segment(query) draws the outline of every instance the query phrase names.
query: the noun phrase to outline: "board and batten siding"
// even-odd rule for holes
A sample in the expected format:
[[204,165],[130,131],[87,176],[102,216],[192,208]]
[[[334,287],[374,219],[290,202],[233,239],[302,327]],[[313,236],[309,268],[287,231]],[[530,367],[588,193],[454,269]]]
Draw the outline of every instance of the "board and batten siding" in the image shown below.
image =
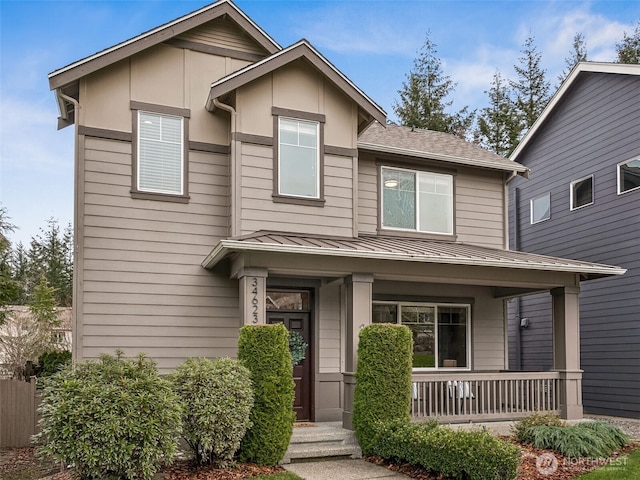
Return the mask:
[[[460,167],[455,177],[455,220],[457,241],[482,246],[496,248],[503,248],[505,240],[504,203],[504,190],[502,174]],[[383,229],[378,233],[378,210],[379,206],[378,193],[378,167],[375,159],[367,155],[362,155],[359,160],[358,169],[358,226],[360,234],[383,234]]]
[[135,199],[131,198],[131,143],[81,137],[83,147],[82,224],[82,237],[79,243],[81,262],[78,303],[81,310],[81,335],[78,339],[78,359],[96,358],[101,353],[113,353],[115,349],[122,349],[128,357],[142,351],[158,362],[161,371],[168,371],[189,357],[235,356],[239,322],[237,281],[213,274],[200,266],[201,261],[228,231],[228,158],[222,155],[191,151],[189,155],[189,188],[190,200],[188,204]]
[[[615,265],[628,269],[624,276],[581,283],[580,306],[581,328],[581,366],[583,370],[583,396],[585,412],[640,417],[640,276],[640,220],[637,213],[640,206],[640,190],[617,195],[617,163],[640,157],[640,77],[631,75],[583,73],[518,160],[532,170],[530,181],[516,180],[511,189],[512,221],[518,221],[520,229],[520,250],[531,252]],[[570,211],[570,182],[593,174],[594,204]],[[530,225],[530,200],[548,192],[551,196],[551,219],[534,225]],[[540,308],[540,300],[524,297],[521,316],[526,316]],[[534,356],[532,351],[522,350],[523,365],[543,367],[547,364]],[[522,332],[523,344],[536,335],[533,326]],[[516,187],[520,208],[515,210]],[[547,343],[551,344],[549,319]]]
[[324,155],[324,196],[325,202],[323,206],[310,206],[273,202],[273,147],[264,146],[242,143],[241,211],[242,233],[247,234],[262,230],[281,231],[322,235],[353,236],[353,207],[352,203],[353,187],[352,158],[329,155]]

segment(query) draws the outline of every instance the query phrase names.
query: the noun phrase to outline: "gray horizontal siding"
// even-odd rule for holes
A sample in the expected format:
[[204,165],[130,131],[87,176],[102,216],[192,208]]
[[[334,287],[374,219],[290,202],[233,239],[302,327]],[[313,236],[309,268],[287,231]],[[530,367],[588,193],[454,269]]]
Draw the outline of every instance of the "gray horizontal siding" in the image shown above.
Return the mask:
[[189,200],[187,204],[134,199],[130,197],[131,179],[131,147],[129,143],[85,138],[83,195],[82,286],[80,299],[82,312],[82,358],[96,358],[100,353],[123,349],[128,356],[143,351],[156,360],[163,371],[173,368],[190,356],[235,356],[239,322],[237,281],[214,275],[200,266],[201,261],[228,231],[228,158],[224,155],[191,151],[189,157]]
[[[637,212],[640,207],[640,190],[617,195],[617,163],[640,156],[640,77],[630,75],[586,74],[574,86],[519,160],[532,170],[530,181],[517,180],[512,184],[519,189],[520,203],[518,211],[521,250],[582,260],[618,265],[629,270],[625,276],[582,283],[580,299],[581,323],[581,363],[584,370],[583,395],[585,411],[630,416],[640,416],[640,274],[640,219]],[[587,175],[594,176],[594,204],[570,212],[570,182]],[[536,225],[529,225],[529,200],[547,192],[551,192],[551,219]],[[523,300],[524,308],[533,308],[530,297]],[[534,352],[526,355],[526,361],[536,363]],[[533,331],[526,330],[524,337],[533,337]],[[511,204],[514,209],[514,192],[512,188]],[[511,220],[515,221],[515,211],[511,211]],[[516,227],[510,232],[513,240]]]

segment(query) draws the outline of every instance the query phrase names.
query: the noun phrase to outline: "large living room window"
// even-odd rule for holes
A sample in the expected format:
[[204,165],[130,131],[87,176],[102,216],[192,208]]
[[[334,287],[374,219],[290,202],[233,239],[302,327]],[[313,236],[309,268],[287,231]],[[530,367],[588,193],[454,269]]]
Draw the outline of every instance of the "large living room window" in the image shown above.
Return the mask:
[[636,158],[622,163],[618,165],[618,194],[620,194],[640,188],[640,158]]
[[382,167],[381,171],[382,191],[382,228],[440,234],[453,235],[453,175],[388,167]]
[[470,369],[470,305],[412,303],[384,302],[374,302],[372,308],[373,314],[372,323],[397,323],[405,325],[412,331],[414,347],[413,356],[413,368],[461,368]]

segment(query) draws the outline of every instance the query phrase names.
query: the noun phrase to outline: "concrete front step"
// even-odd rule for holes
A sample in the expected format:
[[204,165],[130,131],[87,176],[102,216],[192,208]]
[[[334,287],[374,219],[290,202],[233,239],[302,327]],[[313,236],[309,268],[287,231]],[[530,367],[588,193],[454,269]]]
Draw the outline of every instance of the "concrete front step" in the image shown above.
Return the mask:
[[362,458],[361,450],[357,442],[354,432],[342,428],[341,422],[332,422],[328,423],[319,423],[312,427],[295,427],[289,447],[281,463],[285,464],[298,461],[307,461],[312,459],[327,458]]

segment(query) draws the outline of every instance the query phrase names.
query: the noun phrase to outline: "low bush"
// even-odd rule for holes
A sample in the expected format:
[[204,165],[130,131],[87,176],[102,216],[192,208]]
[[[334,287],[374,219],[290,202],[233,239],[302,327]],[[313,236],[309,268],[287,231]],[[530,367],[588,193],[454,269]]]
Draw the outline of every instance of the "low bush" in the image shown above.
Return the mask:
[[36,373],[38,377],[49,377],[63,368],[71,364],[72,360],[72,355],[70,351],[50,351],[42,354],[38,359],[38,367]]
[[181,365],[169,376],[174,389],[182,402],[182,417],[183,437],[194,452],[197,464],[213,464],[219,466],[225,466],[231,463],[249,424],[249,418],[253,402],[253,392],[251,386],[249,371],[237,361],[227,358],[221,358],[213,361],[205,358],[195,359],[191,358]]
[[389,324],[372,324],[362,329],[359,336],[358,355],[353,406],[353,426],[360,446],[365,455],[371,452],[376,424],[397,420],[409,422],[410,418],[412,387],[412,333],[406,326]]
[[293,370],[291,356],[289,349],[289,335],[285,326],[281,324],[273,325],[248,325],[241,328],[238,344],[238,358],[249,371],[254,392],[254,406],[251,412],[251,425],[241,443],[239,455],[240,460],[265,465],[275,465],[284,457],[290,441],[295,415],[293,410],[294,392]]
[[418,424],[402,421],[381,422],[376,425],[374,440],[372,444],[372,453],[388,461],[410,464],[446,478],[463,478],[472,480],[499,479],[510,480],[516,478],[519,461],[519,449],[514,445],[501,440],[488,432],[457,430],[440,426],[432,422],[425,424]]
[[602,422],[584,422],[573,426],[534,426],[527,429],[526,437],[531,439],[530,444],[537,448],[553,450],[567,457],[585,457],[592,458],[607,457],[620,448],[628,444],[629,438],[618,427]]
[[560,418],[558,414],[550,412],[537,412],[527,416],[517,421],[513,424],[512,431],[516,439],[517,440],[523,443],[531,443],[532,439],[530,435],[529,428],[536,426],[560,427],[566,425]]
[[180,429],[180,409],[179,402],[168,381],[159,376],[154,362],[142,354],[134,359],[123,358],[123,353],[118,351],[115,356],[102,355],[99,361],[79,362],[74,369],[68,368],[56,373],[45,382],[40,410],[41,433],[36,436],[40,452],[66,464],[73,464],[82,479],[105,479],[150,480],[163,464],[169,464],[177,452],[177,445]]

